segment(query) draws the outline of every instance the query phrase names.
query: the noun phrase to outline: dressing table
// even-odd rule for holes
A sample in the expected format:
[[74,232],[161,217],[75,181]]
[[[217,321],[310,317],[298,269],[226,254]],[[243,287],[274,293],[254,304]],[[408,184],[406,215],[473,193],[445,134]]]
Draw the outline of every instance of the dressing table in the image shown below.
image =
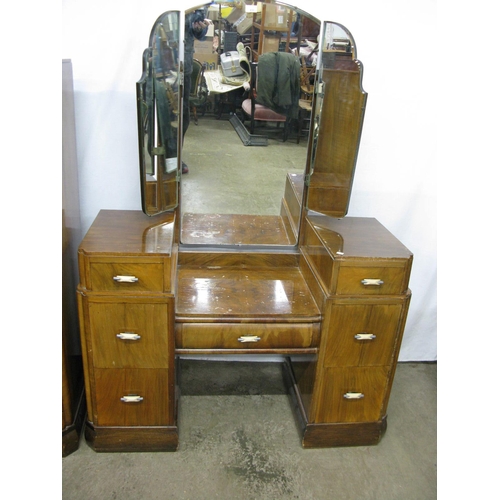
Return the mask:
[[[166,88],[173,93],[177,109],[182,109],[182,12],[163,13],[156,21],[143,60],[143,75],[137,85],[140,163],[143,211],[101,210],[79,247],[79,271],[78,302],[88,411],[86,438],[95,451],[174,451],[179,447],[177,409],[181,395],[176,382],[179,374],[178,359],[184,355],[277,355],[283,360],[283,371],[304,448],[378,444],[386,428],[386,412],[411,295],[408,288],[413,254],[374,218],[346,217],[367,97],[362,88],[362,64],[357,60],[354,40],[346,28],[329,22],[322,25],[306,163],[303,174],[287,174],[279,215],[192,214],[182,206],[181,148],[181,115],[172,112],[167,119],[158,116],[168,99],[160,95]],[[300,24],[304,18],[320,21],[284,4],[270,3],[265,10],[282,9]],[[159,71],[153,61],[170,61]]]

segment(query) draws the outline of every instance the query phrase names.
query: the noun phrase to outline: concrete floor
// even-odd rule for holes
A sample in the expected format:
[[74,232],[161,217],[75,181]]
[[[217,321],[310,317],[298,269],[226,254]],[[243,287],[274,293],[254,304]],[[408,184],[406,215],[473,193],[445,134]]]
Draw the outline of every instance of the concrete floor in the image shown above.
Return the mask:
[[436,381],[437,363],[400,363],[397,370],[388,411],[388,429],[377,446],[321,449],[303,449],[282,377],[280,362],[226,362],[183,359],[181,371],[181,395],[179,413],[180,450],[173,453],[94,453],[82,438],[79,449],[62,461],[62,498],[68,500],[110,499],[131,500],[177,499],[204,500],[287,500],[291,499],[312,500],[428,500],[437,498],[436,443]]
[[[268,215],[279,215],[287,173],[304,173],[307,151],[307,139],[303,138],[297,146],[295,133],[287,142],[282,142],[279,134],[270,135],[267,146],[245,146],[228,120],[228,115],[224,115],[219,121],[212,116],[200,118],[198,125],[191,123],[185,138],[183,152],[183,161],[189,166],[189,174],[183,175],[181,184],[182,200],[182,212],[205,213]],[[273,124],[269,133],[276,131]],[[265,133],[260,128],[258,134]]]

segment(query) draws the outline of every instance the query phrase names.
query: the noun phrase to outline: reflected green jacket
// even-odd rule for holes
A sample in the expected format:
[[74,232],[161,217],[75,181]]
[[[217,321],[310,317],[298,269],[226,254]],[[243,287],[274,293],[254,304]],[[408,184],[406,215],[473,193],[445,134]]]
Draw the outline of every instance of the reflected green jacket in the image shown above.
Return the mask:
[[283,52],[270,52],[260,55],[258,63],[257,84],[257,95],[256,102],[290,118],[297,118],[298,114],[300,93],[300,63],[298,58],[292,54]]

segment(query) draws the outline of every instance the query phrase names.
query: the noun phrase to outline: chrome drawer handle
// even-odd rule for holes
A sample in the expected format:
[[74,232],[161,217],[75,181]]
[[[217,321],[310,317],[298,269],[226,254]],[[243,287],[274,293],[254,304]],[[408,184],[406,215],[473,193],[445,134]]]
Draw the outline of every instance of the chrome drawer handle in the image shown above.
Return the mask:
[[374,340],[376,337],[376,335],[367,333],[359,333],[353,336],[357,340]]
[[120,283],[130,283],[137,282],[138,280],[138,278],[134,276],[130,276],[118,275],[113,277],[113,280]]
[[118,334],[117,333],[116,337],[123,340],[134,340],[132,341],[138,340],[142,337],[136,333],[122,332]]
[[142,397],[138,395],[127,395],[120,398],[122,402],[127,403],[138,403],[142,401],[143,401],[143,397]]
[[384,281],[380,279],[363,279],[362,281],[361,279],[361,283],[366,286],[379,286],[385,283],[384,282]]
[[343,395],[345,396],[342,396],[346,399],[360,399],[364,398],[364,394],[363,393],[355,392],[349,392]]
[[261,338],[257,336],[253,335],[249,335],[245,336],[242,336],[238,338],[238,341],[242,343],[257,342],[261,340]]

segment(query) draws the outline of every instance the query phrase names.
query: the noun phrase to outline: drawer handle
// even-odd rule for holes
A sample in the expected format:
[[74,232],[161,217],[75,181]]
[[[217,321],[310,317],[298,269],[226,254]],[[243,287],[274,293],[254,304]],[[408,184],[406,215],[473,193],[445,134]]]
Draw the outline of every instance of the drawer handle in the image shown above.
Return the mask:
[[377,337],[376,336],[375,334],[363,333],[359,333],[353,336],[357,340],[373,340]]
[[360,399],[364,398],[364,394],[363,393],[355,392],[349,392],[343,395],[345,396],[342,396],[346,399],[354,400],[355,399]]
[[238,338],[238,341],[242,343],[257,342],[261,340],[261,338],[257,336],[253,335],[249,335],[245,336],[242,336]]
[[360,281],[362,282],[361,283],[366,286],[380,286],[384,284],[384,281],[380,279],[364,279]]
[[113,280],[119,283],[130,283],[137,282],[138,280],[138,278],[134,276],[129,276],[119,275],[113,277]]
[[118,334],[117,333],[116,337],[123,340],[134,340],[132,341],[138,340],[142,337],[136,333],[122,332]]
[[143,397],[142,397],[138,395],[127,395],[120,398],[122,402],[127,403],[138,403],[142,401],[143,401]]

